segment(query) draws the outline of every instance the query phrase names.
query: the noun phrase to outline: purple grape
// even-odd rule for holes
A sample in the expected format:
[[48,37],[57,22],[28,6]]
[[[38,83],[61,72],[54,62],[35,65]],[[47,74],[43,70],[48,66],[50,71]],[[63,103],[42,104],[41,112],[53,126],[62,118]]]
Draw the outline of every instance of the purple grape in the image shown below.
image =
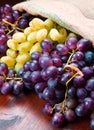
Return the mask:
[[7,48],[8,50],[7,44],[2,44],[1,42],[0,47],[0,53],[3,53],[5,56],[6,53]]
[[55,50],[51,51],[51,54],[50,54],[52,58],[59,58],[60,57],[57,50]]
[[1,93],[6,95],[11,93],[12,91],[12,87],[8,82],[4,82],[1,89]]
[[3,14],[4,14],[4,7],[2,5],[0,8],[0,13]]
[[49,78],[47,82],[48,87],[54,89],[57,87],[58,83],[58,78]]
[[41,72],[42,71],[33,71],[31,74],[31,81],[34,83],[41,82],[42,81]]
[[75,87],[71,87],[68,89],[67,96],[68,98],[72,98],[76,97],[76,91],[77,91]]
[[43,93],[39,93],[38,96],[40,99],[45,100],[43,96]]
[[84,116],[88,114],[88,110],[83,103],[81,104],[80,104],[76,107],[75,111],[77,116],[80,117]]
[[21,18],[18,23],[17,26],[18,27],[22,29],[24,29],[29,26],[28,21],[27,19],[23,18]]
[[65,94],[65,90],[64,89],[62,90],[55,90],[55,92],[56,98],[60,99],[64,99]]
[[57,44],[56,47],[57,52],[58,50],[59,55],[64,56],[62,55],[67,55],[69,50],[67,46],[63,44]]
[[13,69],[9,69],[7,76],[8,77],[10,77],[11,78],[16,76],[16,71]]
[[69,37],[68,39],[67,37],[66,43],[67,47],[72,50],[75,49],[76,49],[78,40],[77,39],[76,37]]
[[90,64],[94,63],[94,52],[88,51],[85,53],[85,62],[90,65]]
[[81,69],[86,66],[86,65],[85,61],[82,60],[78,62],[78,67]]
[[24,71],[29,71],[30,69],[30,62],[28,61],[24,64],[23,69],[24,67]]
[[85,88],[78,88],[77,91],[77,97],[80,98],[86,98],[88,94],[88,93]]
[[77,51],[75,54],[75,58],[77,61],[84,60],[84,53],[80,51]]
[[57,104],[59,105],[55,105],[54,112],[56,113],[61,111],[62,109],[62,104]]
[[34,71],[41,70],[41,68],[38,61],[36,60],[32,60],[32,62],[30,64],[30,71]]
[[3,10],[6,15],[9,14],[13,13],[12,12],[12,8],[9,4],[5,4]]
[[93,118],[90,122],[90,126],[91,130],[94,130],[94,120]]
[[90,95],[93,100],[94,100],[94,91],[91,91]]
[[85,79],[81,76],[77,76],[73,79],[73,83],[75,87],[83,87],[85,84]]
[[91,78],[93,74],[93,69],[91,67],[85,66],[87,67],[82,68],[82,73],[84,74],[84,78],[87,79]]
[[7,40],[8,40],[6,35],[5,34],[1,34],[0,37],[0,44],[6,44]]
[[41,54],[42,53],[38,52],[34,51],[36,52],[31,53],[31,60],[38,60]]
[[68,58],[67,54],[66,56],[62,56],[61,59],[63,63],[66,63],[68,59]]
[[53,59],[52,57],[53,65],[57,67],[61,67],[62,65],[62,60],[60,58],[56,57],[54,57]]
[[26,72],[22,74],[23,81],[26,82],[31,82],[31,72],[30,71],[26,71]]
[[13,94],[18,95],[21,93],[24,87],[24,85],[22,81],[17,81],[14,83],[13,90]]
[[46,39],[44,40],[40,43],[43,53],[44,52],[48,52],[48,53],[52,51],[53,47],[53,45],[51,41],[47,39]]
[[8,73],[8,66],[4,63],[0,63],[0,74],[3,75],[5,74],[6,76]]
[[43,94],[44,99],[48,101],[51,100],[55,99],[55,91],[47,87],[47,88],[44,89]]
[[36,83],[34,87],[37,94],[38,93],[42,93],[44,89],[48,87],[47,84],[48,83],[42,82],[38,82],[40,83]]
[[5,34],[4,29],[0,28],[0,36],[3,34]]
[[84,103],[86,108],[89,110],[94,110],[94,102],[92,98],[88,97],[84,99]]
[[52,105],[50,103],[46,103],[43,107],[43,113],[45,113],[45,114],[50,116],[51,114],[52,116],[53,110]]
[[1,29],[5,30],[3,31],[7,30],[7,25],[3,25],[2,23],[1,28]]
[[72,109],[76,107],[78,102],[77,101],[75,98],[67,98],[65,104],[69,109]]
[[34,84],[30,82],[24,82],[24,87],[28,90],[34,90]]
[[7,15],[2,19],[11,23],[13,23],[13,19],[12,15]]
[[65,118],[64,114],[57,112],[53,115],[52,120],[52,125],[54,125],[56,127],[60,127],[64,125],[65,123]]
[[64,114],[65,118],[68,122],[72,122],[75,121],[76,117],[76,116],[75,112],[71,109],[69,109],[65,111]]
[[61,77],[60,82],[62,85],[66,85],[66,83],[71,77],[71,73],[68,72],[64,73]]
[[0,88],[1,88],[4,82],[4,77],[2,76],[0,76]]
[[49,66],[52,66],[53,64],[53,63],[52,59],[46,56],[41,56],[39,59],[39,63],[41,67],[41,68],[45,69]]
[[90,91],[94,91],[94,78],[90,78],[92,79],[87,80],[85,88],[86,88],[86,90]]
[[90,116],[90,119],[94,119],[94,114],[93,112]]
[[76,66],[74,67],[78,68],[78,63],[75,63],[75,61],[69,64],[72,66]]
[[64,69],[61,67],[56,68],[58,69],[58,70],[57,74],[60,75],[62,75],[64,73]]
[[41,76],[44,81],[47,81],[49,79],[47,73],[46,75],[46,71],[44,70],[41,71]]
[[92,47],[92,43],[88,40],[83,38],[81,39],[77,42],[77,49],[80,51],[84,52],[88,50]]
[[47,74],[49,78],[54,77],[56,76],[58,72],[57,67],[53,66],[49,66],[46,70],[46,74]]
[[12,15],[14,19],[14,21],[18,19],[21,15],[21,13],[17,10],[13,10],[12,13]]
[[21,77],[22,77],[23,73],[24,73],[24,69],[22,68],[20,68],[17,73],[18,76]]

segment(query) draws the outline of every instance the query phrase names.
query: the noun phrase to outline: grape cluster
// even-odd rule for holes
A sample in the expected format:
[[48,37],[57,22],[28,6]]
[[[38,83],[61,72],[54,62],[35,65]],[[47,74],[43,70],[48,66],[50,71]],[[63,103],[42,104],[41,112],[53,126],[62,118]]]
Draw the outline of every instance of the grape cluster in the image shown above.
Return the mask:
[[34,18],[29,22],[29,26],[24,29],[24,32],[17,32],[12,35],[12,38],[7,41],[7,44],[8,48],[6,52],[6,56],[1,57],[1,62],[3,62],[7,64],[9,68],[13,68],[17,71],[21,68],[22,68],[25,62],[30,60],[30,54],[36,51],[41,52],[42,50],[40,46],[40,42],[45,39],[48,38],[55,43],[58,41],[63,42],[66,40],[67,36],[67,30],[60,26],[55,24],[52,20],[48,19],[42,20],[44,19],[38,18]]
[[[57,43],[59,44],[53,44],[53,42],[47,39],[45,39],[40,43],[41,49],[42,47],[42,52],[38,52],[36,51],[32,53],[31,54],[31,61],[29,61],[25,63],[23,68],[18,71],[20,72],[18,72],[23,79],[24,82],[29,85],[30,88],[30,84],[34,86],[35,91],[41,99],[45,100],[48,102],[43,108],[43,112],[47,114],[48,115],[52,115],[52,124],[57,127],[61,127],[62,126],[67,122],[71,122],[75,121],[78,117],[82,117],[88,115],[93,114],[94,108],[94,56],[94,50],[92,46],[92,43],[88,40],[83,38],[79,39],[73,36],[69,37],[68,37],[65,43],[66,44]],[[93,130],[94,128],[94,119],[92,116],[91,119],[91,129]]]
[[4,56],[5,54],[6,56],[6,51],[8,48],[7,44],[7,40],[11,38],[11,37],[14,33],[19,31],[23,32],[25,28],[29,26],[29,22],[36,16],[34,16],[24,11],[22,12],[17,11],[19,10],[13,10],[11,6],[12,5],[6,4],[2,6],[0,6],[0,57]]
[[21,93],[23,91],[24,87],[24,85],[22,79],[17,77],[17,75],[16,71],[15,71],[12,69],[8,69],[8,66],[4,63],[0,63],[0,92],[5,95],[10,94],[10,93],[13,94],[17,95]]

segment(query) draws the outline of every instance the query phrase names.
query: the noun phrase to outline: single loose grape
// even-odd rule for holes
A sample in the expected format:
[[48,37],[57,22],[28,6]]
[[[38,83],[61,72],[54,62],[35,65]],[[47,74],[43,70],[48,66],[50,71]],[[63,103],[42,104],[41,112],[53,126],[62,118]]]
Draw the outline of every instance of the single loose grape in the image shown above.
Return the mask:
[[27,41],[26,40],[26,35],[22,32],[17,32],[11,37],[19,43]]

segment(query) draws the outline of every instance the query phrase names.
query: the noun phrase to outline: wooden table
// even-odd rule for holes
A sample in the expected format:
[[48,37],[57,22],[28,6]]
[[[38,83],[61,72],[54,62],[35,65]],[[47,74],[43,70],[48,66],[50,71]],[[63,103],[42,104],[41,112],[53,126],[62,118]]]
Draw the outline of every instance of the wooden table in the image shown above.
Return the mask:
[[[33,93],[26,95],[23,94],[18,97],[16,97],[8,95],[9,96],[0,95],[0,130],[90,130],[89,125],[89,119],[82,119],[72,124],[69,124],[63,128],[54,128],[51,123],[51,118],[47,116],[42,113],[42,108],[45,103],[43,100],[39,99],[37,95]],[[0,5],[6,3],[14,4],[21,1],[23,0],[2,0],[0,1]]]
[[0,95],[0,130],[90,130],[89,125],[89,119],[82,119],[78,121],[74,122],[76,123],[69,124],[63,128],[57,128],[53,127],[50,120],[52,119],[46,115],[43,114],[42,109],[42,108],[45,103],[46,102],[40,99],[39,99],[37,95],[33,93],[29,93],[31,94],[22,94],[18,97],[16,97],[8,95],[9,96]]

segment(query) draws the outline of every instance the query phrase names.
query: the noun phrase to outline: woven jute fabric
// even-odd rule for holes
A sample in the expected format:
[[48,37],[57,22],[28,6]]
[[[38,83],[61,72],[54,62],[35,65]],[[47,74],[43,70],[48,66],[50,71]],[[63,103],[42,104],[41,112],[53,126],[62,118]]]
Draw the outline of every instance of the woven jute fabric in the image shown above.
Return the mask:
[[94,0],[30,0],[28,1],[24,1],[26,2],[19,3],[13,6],[13,9],[21,10],[19,11],[25,10],[30,13],[34,15],[40,15],[44,17],[52,19],[54,21],[60,25],[71,31],[76,33],[82,36],[83,37],[88,39],[92,41],[94,47]]

